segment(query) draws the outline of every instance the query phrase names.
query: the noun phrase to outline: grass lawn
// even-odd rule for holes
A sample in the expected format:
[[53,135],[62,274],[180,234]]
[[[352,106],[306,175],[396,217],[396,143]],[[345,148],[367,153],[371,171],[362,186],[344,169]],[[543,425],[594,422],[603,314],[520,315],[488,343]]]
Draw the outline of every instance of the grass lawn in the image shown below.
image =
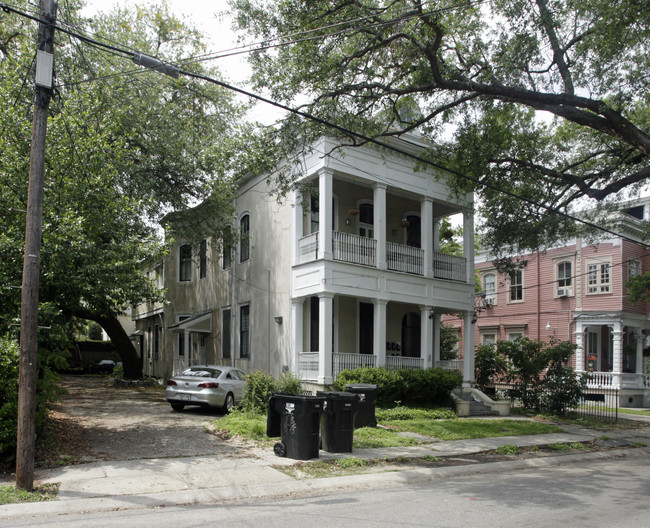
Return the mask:
[[[449,410],[431,409],[414,409],[402,407],[401,408],[376,411],[380,427],[357,429],[354,434],[353,448],[374,448],[420,445],[423,440],[400,435],[399,432],[411,432],[442,440],[451,440],[561,432],[563,430],[557,426],[533,421],[501,419],[486,420],[449,418],[450,414]],[[274,442],[266,437],[266,415],[235,411],[213,423],[217,433],[225,437],[233,435],[260,442]]]
[[58,494],[59,483],[36,486],[32,492],[17,489],[14,485],[10,485],[0,486],[0,505],[25,502],[37,502],[50,500],[54,500]]

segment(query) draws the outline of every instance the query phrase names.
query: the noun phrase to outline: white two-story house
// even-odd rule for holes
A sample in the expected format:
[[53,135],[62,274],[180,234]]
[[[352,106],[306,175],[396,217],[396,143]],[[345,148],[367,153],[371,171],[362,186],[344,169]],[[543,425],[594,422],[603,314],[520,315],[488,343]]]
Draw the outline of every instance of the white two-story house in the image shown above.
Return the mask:
[[[247,371],[261,370],[277,376],[288,370],[301,378],[306,387],[327,387],[342,369],[366,366],[420,369],[438,365],[440,316],[446,313],[462,314],[467,335],[473,336],[472,319],[474,310],[473,201],[471,194],[453,200],[443,173],[414,169],[414,158],[375,146],[336,149],[336,141],[325,137],[301,156],[299,183],[308,184],[312,191],[296,191],[286,200],[278,201],[268,193],[268,175],[250,175],[242,180],[235,202],[236,220],[241,237],[234,251],[217,251],[209,238],[197,246],[178,241],[155,275],[168,292],[166,305],[135,307],[134,316],[140,337],[145,374],[163,378],[195,363],[233,364]],[[454,215],[463,217],[463,257],[442,254],[439,249],[441,219]],[[462,370],[465,383],[473,380],[473,339],[464,339]],[[399,147],[415,154],[425,147],[415,136],[407,143],[400,141]]]

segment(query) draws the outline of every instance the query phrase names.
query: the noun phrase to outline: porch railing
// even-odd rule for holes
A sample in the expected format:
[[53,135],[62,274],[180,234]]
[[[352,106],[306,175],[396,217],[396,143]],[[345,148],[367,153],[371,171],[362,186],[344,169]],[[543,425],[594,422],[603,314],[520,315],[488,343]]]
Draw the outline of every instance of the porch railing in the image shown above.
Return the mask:
[[317,259],[318,255],[318,232],[316,232],[301,238],[299,241],[299,245],[300,263],[310,262]]
[[436,367],[445,370],[456,370],[462,372],[463,366],[463,360],[441,360],[436,362]]
[[467,267],[465,258],[452,255],[442,254],[444,253],[434,252],[433,261],[433,271],[434,277],[449,280],[463,282],[467,282]]
[[334,231],[333,234],[333,258],[336,260],[373,267],[376,266],[376,240],[370,238]]
[[386,356],[386,369],[391,370],[405,369],[416,370],[423,369],[424,365],[424,361],[423,358],[412,357],[396,356]]
[[601,387],[610,388],[614,386],[614,376],[612,373],[598,372],[590,372],[587,381],[587,386],[590,388],[596,388]]
[[339,353],[333,353],[333,375],[336,376],[340,371],[348,369],[354,369],[364,367],[376,367],[376,356],[367,354]]
[[319,352],[304,352],[299,354],[299,375],[302,380],[317,380],[318,376],[318,360]]
[[420,275],[424,274],[423,264],[424,256],[424,251],[420,248],[413,247],[395,243],[387,242],[386,245],[387,252],[386,256],[387,268],[393,271],[397,271]]

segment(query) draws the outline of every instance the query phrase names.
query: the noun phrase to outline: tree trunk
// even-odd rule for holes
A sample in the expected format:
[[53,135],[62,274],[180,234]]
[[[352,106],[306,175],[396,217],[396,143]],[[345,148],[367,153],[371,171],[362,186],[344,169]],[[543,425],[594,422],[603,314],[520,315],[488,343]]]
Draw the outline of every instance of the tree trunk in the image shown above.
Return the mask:
[[141,360],[132,342],[117,318],[114,316],[102,316],[94,319],[106,331],[123,363],[124,375],[125,379],[138,379],[142,378],[142,371]]

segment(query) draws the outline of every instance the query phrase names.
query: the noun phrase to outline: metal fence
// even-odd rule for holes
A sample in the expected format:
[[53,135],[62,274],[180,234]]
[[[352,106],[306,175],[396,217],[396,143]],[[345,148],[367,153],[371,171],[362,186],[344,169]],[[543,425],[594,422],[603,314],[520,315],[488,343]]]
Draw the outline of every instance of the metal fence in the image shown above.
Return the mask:
[[[595,417],[602,420],[614,421],[618,421],[619,394],[619,390],[611,388],[588,388],[583,393],[578,403],[577,407],[567,410],[580,416]],[[511,408],[517,408],[524,409],[525,407],[522,401],[515,396],[515,388],[513,384],[501,383],[493,383],[487,390],[488,396],[501,400],[505,399],[509,399],[511,403]],[[542,390],[541,396],[545,393],[551,392]]]

